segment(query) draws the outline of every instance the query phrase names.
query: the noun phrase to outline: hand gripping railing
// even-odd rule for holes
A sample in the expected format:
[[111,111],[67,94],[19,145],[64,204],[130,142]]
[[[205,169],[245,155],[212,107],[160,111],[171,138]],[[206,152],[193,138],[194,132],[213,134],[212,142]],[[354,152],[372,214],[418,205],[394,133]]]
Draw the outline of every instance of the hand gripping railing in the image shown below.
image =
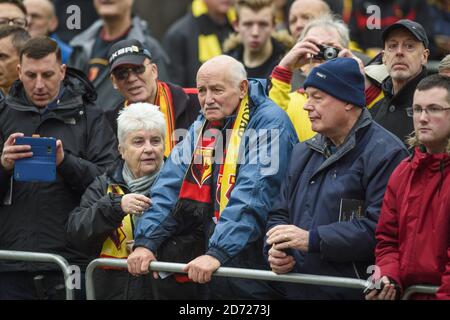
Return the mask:
[[408,287],[403,294],[401,299],[404,300],[408,300],[412,294],[417,293],[431,294],[435,294],[438,290],[439,288],[438,286],[420,285],[415,285]]
[[66,300],[73,300],[73,290],[67,286],[68,280],[71,273],[69,268],[69,264],[66,259],[59,255],[46,253],[29,252],[25,251],[20,251],[0,250],[0,260],[15,260],[20,261],[43,262],[48,262],[57,264],[63,272],[65,283],[66,296]]
[[[218,276],[275,281],[297,283],[317,285],[335,286],[340,287],[360,289],[364,289],[367,285],[367,281],[358,279],[304,274],[298,274],[298,273],[278,275],[271,271],[237,268],[221,267],[213,273],[213,276]],[[93,282],[93,271],[100,266],[127,268],[126,259],[118,259],[101,258],[91,261],[86,270],[86,296],[88,300],[95,300],[95,290]],[[149,270],[154,271],[161,271],[179,273],[187,273],[183,271],[185,264],[153,261],[150,265]]]

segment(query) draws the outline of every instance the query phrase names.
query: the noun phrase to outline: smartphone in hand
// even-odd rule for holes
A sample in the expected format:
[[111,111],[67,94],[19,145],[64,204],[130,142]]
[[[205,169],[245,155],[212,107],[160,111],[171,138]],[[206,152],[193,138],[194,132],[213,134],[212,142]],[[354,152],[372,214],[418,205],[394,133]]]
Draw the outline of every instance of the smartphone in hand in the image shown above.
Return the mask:
[[33,156],[29,158],[20,159],[15,161],[14,170],[14,178],[16,181],[31,182],[53,182],[56,178],[56,139],[52,138],[18,137],[15,142],[16,145],[30,145]]

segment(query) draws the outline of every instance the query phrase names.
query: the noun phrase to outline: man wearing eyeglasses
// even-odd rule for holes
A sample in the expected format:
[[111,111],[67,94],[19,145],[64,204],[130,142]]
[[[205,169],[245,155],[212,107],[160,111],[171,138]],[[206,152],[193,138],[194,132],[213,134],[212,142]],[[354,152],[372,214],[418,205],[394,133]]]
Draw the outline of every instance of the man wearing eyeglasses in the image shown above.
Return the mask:
[[138,40],[122,40],[113,45],[108,54],[110,77],[114,87],[121,93],[124,98],[113,110],[105,112],[115,133],[117,130],[117,125],[116,121],[119,111],[129,104],[139,102],[145,102],[157,105],[166,117],[166,137],[165,156],[168,156],[174,145],[173,130],[182,128],[187,129],[199,114],[200,107],[196,89],[184,89],[178,86],[158,80],[158,66],[153,62],[151,52]]
[[21,0],[0,0],[0,27],[4,25],[15,25],[23,28],[27,28],[27,21],[26,17],[27,13],[26,9]]
[[404,160],[394,171],[387,186],[380,217],[376,231],[377,244],[375,252],[378,271],[374,276],[382,290],[372,290],[365,297],[369,300],[392,300],[399,296],[399,292],[413,285],[421,284],[439,286],[437,294],[414,294],[411,299],[443,299],[450,300],[450,143],[450,78],[442,75],[433,75],[420,81],[415,92],[411,112],[415,130],[414,135],[407,141],[414,150],[412,156]]
[[374,120],[401,139],[406,144],[407,136],[413,132],[413,121],[408,115],[406,109],[412,105],[414,91],[417,85],[426,75],[426,70],[425,65],[427,62],[429,54],[429,42],[424,28],[418,23],[410,20],[405,19],[392,24],[383,31],[382,38],[384,45],[384,49],[382,52],[382,60],[388,71],[389,77],[382,82],[382,89],[384,94],[384,98],[377,102],[370,110]]
[[12,85],[19,77],[17,67],[19,63],[19,54],[27,41],[29,40],[30,36],[26,30],[21,27],[8,25],[0,28],[0,92],[2,92],[4,96],[7,96]]
[[44,36],[48,36],[56,41],[61,49],[62,57],[62,62],[66,64],[73,50],[70,46],[58,37],[55,31],[58,25],[58,18],[56,17],[55,8],[51,0],[24,0],[23,2],[27,10],[28,22],[28,30],[31,36],[31,37]]

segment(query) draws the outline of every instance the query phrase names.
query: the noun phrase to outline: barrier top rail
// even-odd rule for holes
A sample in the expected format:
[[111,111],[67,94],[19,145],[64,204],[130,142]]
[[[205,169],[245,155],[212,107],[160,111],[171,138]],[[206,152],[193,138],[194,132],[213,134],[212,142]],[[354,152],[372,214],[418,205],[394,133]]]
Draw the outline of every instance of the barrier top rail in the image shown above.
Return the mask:
[[[296,273],[288,274],[276,274],[272,271],[237,268],[221,267],[213,273],[213,276],[218,276],[240,278],[296,283],[319,285],[333,286],[349,288],[362,289],[366,287],[367,281],[358,279],[327,276],[322,276]],[[95,290],[93,282],[93,273],[95,269],[100,266],[116,267],[121,268],[127,268],[126,259],[120,259],[100,258],[91,261],[86,270],[86,296],[88,300],[95,300]],[[179,273],[187,273],[182,270],[186,264],[152,261],[148,270],[155,271],[159,271]]]
[[49,262],[57,264],[63,272],[65,283],[66,296],[66,300],[73,300],[73,289],[69,288],[67,285],[70,274],[69,264],[65,258],[59,255],[46,253],[42,253],[22,251],[0,250],[0,260],[16,260],[20,261],[43,262]]
[[412,294],[417,293],[431,294],[435,294],[438,290],[439,288],[438,286],[420,285],[413,285],[415,286],[408,287],[405,291],[401,299],[404,300],[408,300]]

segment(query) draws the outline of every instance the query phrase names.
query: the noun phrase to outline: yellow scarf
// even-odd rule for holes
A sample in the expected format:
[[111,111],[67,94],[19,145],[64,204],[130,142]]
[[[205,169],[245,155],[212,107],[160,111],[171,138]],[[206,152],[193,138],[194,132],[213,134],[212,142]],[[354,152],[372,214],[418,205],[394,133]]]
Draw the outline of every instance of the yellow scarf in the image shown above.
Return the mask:
[[223,166],[223,174],[220,180],[221,189],[220,192],[220,215],[227,206],[231,192],[234,187],[236,179],[236,171],[241,141],[249,121],[249,112],[250,114],[248,99],[248,94],[242,100],[239,109],[237,117],[234,123],[229,143],[227,148],[226,157]]
[[[102,248],[101,252],[100,257],[106,258],[110,258],[125,259],[128,257],[128,252],[126,248],[126,242],[133,239],[133,224],[131,220],[131,215],[127,214],[124,218],[120,227],[113,231],[109,237],[105,241]],[[107,194],[113,194],[124,195],[123,190],[117,185],[108,185]]]

